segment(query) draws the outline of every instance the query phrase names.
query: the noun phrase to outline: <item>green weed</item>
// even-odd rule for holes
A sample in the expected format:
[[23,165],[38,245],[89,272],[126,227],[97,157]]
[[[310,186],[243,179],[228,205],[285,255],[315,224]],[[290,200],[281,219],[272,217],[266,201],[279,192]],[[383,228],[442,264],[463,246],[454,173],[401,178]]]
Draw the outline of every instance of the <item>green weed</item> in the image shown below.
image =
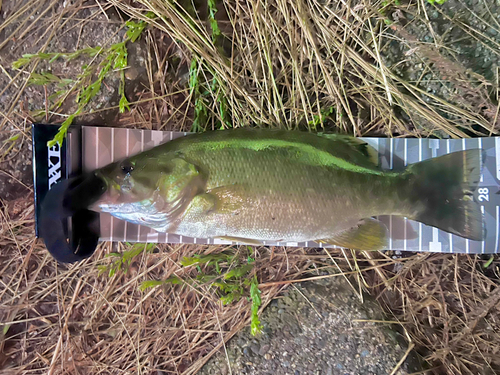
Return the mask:
[[28,81],[28,85],[44,85],[48,84],[55,83],[60,87],[63,87],[74,82],[72,79],[63,79],[54,75],[54,74],[47,72],[43,72],[41,73],[32,73]]
[[[218,113],[214,121],[215,127],[222,129],[226,127],[232,127],[229,114],[229,106],[226,87],[223,81],[214,70],[204,64],[204,60],[198,56],[193,56],[189,71],[189,85],[190,93],[194,101],[194,116],[192,128],[194,132],[205,130],[211,118],[209,108],[215,109]],[[218,22],[215,17],[217,10],[215,0],[207,0],[208,11],[208,18],[211,29],[211,34],[212,42],[222,55],[224,54],[221,45],[221,40],[222,34]],[[205,77],[212,77],[211,80]]]
[[193,57],[190,67],[189,74],[189,85],[190,93],[194,101],[194,118],[192,126],[192,131],[197,132],[205,129],[208,119],[208,113],[207,104],[205,103],[207,91],[201,92],[200,76],[201,64],[202,59],[198,57]]
[[175,285],[182,284],[183,281],[179,278],[175,276],[174,276],[164,280],[150,280],[142,282],[139,288],[141,291],[145,291],[146,289],[162,285],[170,284]]
[[[224,305],[239,301],[243,297],[247,296],[252,303],[251,310],[251,332],[253,336],[261,331],[261,323],[259,319],[258,312],[261,303],[260,292],[256,275],[251,275],[254,268],[254,259],[250,255],[244,260],[237,254],[233,254],[224,252],[218,254],[198,255],[183,258],[180,263],[184,267],[195,267],[197,274],[194,279],[181,280],[177,277],[171,277],[165,280],[149,280],[141,283],[140,288],[143,291],[149,288],[169,284],[177,285],[185,283],[195,287],[201,284],[209,284],[216,288],[216,292]],[[252,251],[251,247],[247,247]]]
[[107,273],[110,278],[120,271],[127,272],[130,265],[133,260],[144,251],[149,252],[153,251],[157,244],[151,243],[147,244],[139,243],[133,245],[131,249],[126,251],[122,253],[111,253],[106,255],[106,257],[111,257],[115,258],[111,264],[98,266],[99,274],[100,275]]
[[321,110],[319,115],[314,115],[312,120],[308,121],[308,125],[315,129],[319,126],[323,124],[330,115],[335,112],[335,107],[331,106]]
[[[2,146],[0,148],[3,151],[1,156],[0,157],[0,163],[4,159],[15,146],[20,137],[20,133],[15,135],[7,139],[2,142]],[[4,152],[3,149],[6,148]]]
[[216,12],[217,14],[216,1],[214,0],[207,0],[207,3],[209,12],[208,17],[210,25],[212,32],[212,39],[215,45],[216,42],[217,44],[218,39],[221,35],[221,32],[219,27],[218,22],[215,17]]
[[[135,42],[147,26],[146,22],[126,21],[126,39],[122,42],[114,44],[108,48],[98,47],[89,47],[69,53],[48,53],[26,54],[12,64],[13,68],[20,69],[35,60],[47,60],[51,63],[60,58],[70,61],[84,55],[92,57],[103,54],[104,58],[98,67],[97,77],[94,81],[90,80],[96,69],[86,65],[82,66],[83,71],[78,77],[76,81],[60,78],[48,72],[40,73],[33,73],[29,79],[28,85],[45,85],[55,83],[59,89],[71,84],[74,84],[71,88],[60,90],[50,96],[48,100],[56,100],[54,107],[60,107],[72,91],[79,90],[76,100],[78,104],[77,110],[73,114],[69,115],[61,125],[54,139],[47,143],[50,147],[56,144],[62,144],[69,128],[76,116],[80,115],[91,101],[99,92],[104,80],[111,70],[120,70],[119,103],[120,114],[130,109],[129,103],[125,95],[125,77],[124,70],[127,66],[128,62],[127,42]],[[146,16],[153,18],[153,13],[149,12]]]
[[61,52],[49,53],[25,54],[20,58],[12,63],[12,67],[15,69],[20,69],[35,60],[49,60],[49,63],[51,63],[57,59],[62,58],[68,61],[75,59],[83,55],[86,55],[90,57],[95,57],[103,51],[103,47],[90,47],[68,53],[59,53]]
[[250,297],[252,301],[251,312],[251,334],[255,336],[262,331],[262,326],[258,314],[259,307],[260,307],[262,302],[260,297],[261,293],[258,287],[258,281],[255,275],[252,279],[250,289]]
[[[62,123],[60,128],[54,139],[48,142],[48,146],[51,147],[57,143],[61,145],[67,133],[68,129],[75,117],[81,113],[95,96],[99,93],[104,80],[111,69],[121,70],[121,78],[119,90],[121,96],[119,108],[123,114],[125,108],[129,108],[129,104],[124,93],[125,78],[123,69],[127,67],[127,60],[128,54],[126,46],[127,39],[122,42],[114,44],[107,50],[106,56],[100,65],[101,68],[95,81],[88,85],[82,87],[76,98],[78,105],[76,112],[71,115]],[[87,69],[85,69],[81,77],[83,81],[89,74]]]

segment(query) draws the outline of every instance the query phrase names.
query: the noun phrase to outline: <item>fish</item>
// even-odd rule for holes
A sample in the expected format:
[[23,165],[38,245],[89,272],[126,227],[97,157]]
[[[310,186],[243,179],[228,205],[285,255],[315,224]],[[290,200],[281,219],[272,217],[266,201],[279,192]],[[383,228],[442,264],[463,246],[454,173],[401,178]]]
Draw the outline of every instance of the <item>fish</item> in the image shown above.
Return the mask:
[[103,192],[88,209],[100,212],[106,212],[119,219],[149,227],[157,231],[198,238],[216,238],[251,244],[263,244],[267,241],[290,242],[317,242],[358,250],[382,250],[388,248],[388,228],[375,217],[383,215],[404,217],[471,240],[483,241],[485,233],[481,209],[474,197],[479,181],[483,162],[481,148],[460,151],[412,164],[402,171],[382,170],[378,164],[375,150],[358,138],[345,135],[282,130],[238,128],[193,134],[173,140],[133,156],[112,163],[94,171],[94,177],[103,181]]

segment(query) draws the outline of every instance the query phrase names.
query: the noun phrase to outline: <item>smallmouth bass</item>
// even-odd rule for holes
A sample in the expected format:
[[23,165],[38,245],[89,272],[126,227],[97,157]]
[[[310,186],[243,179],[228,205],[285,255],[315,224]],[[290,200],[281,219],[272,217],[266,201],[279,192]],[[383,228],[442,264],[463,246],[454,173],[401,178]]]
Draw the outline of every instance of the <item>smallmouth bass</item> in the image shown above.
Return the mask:
[[200,238],[221,238],[250,243],[261,243],[265,241],[322,242],[360,250],[384,249],[387,245],[387,228],[372,217],[397,214],[472,240],[482,240],[484,235],[482,216],[479,205],[472,198],[478,183],[482,166],[481,149],[457,152],[411,165],[403,172],[383,171],[377,166],[370,148],[363,142],[353,137],[338,135],[321,135],[294,131],[251,129],[236,129],[195,134],[177,139],[95,171],[93,175],[104,182],[105,191],[90,208],[96,211],[107,212],[120,219],[150,227],[158,231]]

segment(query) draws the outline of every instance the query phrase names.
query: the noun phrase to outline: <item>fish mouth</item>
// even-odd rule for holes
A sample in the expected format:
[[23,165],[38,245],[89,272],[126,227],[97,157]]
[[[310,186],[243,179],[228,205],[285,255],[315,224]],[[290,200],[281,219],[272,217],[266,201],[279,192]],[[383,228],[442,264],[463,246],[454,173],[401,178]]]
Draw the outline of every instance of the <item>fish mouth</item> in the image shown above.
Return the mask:
[[41,204],[39,220],[40,224],[40,236],[44,241],[49,252],[59,263],[71,263],[85,259],[93,254],[97,245],[100,233],[99,214],[88,209],[93,203],[99,199],[106,190],[107,185],[105,181],[94,173],[89,173],[80,176],[58,182],[48,191]]
[[102,192],[88,207],[91,210],[98,212],[107,212],[107,210],[103,210],[103,206],[112,206],[116,205],[120,203],[120,199],[123,199],[122,194],[120,194],[120,190],[119,185],[116,181],[111,178],[105,176],[99,172],[95,172],[96,178],[101,179],[104,186]]

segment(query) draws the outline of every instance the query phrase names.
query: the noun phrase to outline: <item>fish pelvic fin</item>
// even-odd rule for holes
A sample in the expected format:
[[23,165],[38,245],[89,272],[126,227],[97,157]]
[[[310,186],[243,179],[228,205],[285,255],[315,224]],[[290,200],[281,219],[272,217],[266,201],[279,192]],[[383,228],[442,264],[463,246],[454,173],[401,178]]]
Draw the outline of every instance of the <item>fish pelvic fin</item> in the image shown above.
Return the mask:
[[412,219],[471,240],[483,240],[485,233],[483,222],[483,216],[478,203],[474,201],[474,194],[479,182],[483,163],[482,150],[478,149],[473,149],[453,153],[414,164],[407,169],[407,173],[411,173],[412,188],[411,192],[413,200],[420,203],[423,207]]
[[372,218],[368,218],[360,221],[356,226],[336,234],[329,238],[318,240],[316,241],[320,243],[325,243],[355,250],[382,250],[387,248],[388,237],[387,232],[387,228],[384,224],[377,220]]

